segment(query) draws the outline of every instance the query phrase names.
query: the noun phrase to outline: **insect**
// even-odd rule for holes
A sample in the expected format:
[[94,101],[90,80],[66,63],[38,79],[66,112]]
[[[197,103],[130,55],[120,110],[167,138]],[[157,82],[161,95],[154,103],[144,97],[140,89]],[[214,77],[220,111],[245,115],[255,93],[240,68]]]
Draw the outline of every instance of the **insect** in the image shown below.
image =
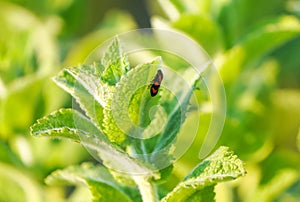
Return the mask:
[[152,97],[156,96],[156,94],[157,94],[161,83],[163,79],[163,74],[161,70],[159,69],[157,72],[157,73],[155,77],[152,82],[150,89],[150,93]]

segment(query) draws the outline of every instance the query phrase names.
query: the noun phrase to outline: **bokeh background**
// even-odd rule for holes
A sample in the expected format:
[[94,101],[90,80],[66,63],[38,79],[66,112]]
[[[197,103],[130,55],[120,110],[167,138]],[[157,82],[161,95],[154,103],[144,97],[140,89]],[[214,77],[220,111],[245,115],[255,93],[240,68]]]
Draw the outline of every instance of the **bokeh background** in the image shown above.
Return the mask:
[[[218,144],[230,147],[245,163],[248,175],[232,182],[222,183],[216,187],[216,201],[300,201],[300,0],[290,0],[255,1],[251,0],[65,0],[34,0],[30,1],[14,0],[0,0],[0,201],[9,202],[28,201],[32,202],[49,201],[87,201],[88,189],[84,187],[66,186],[46,186],[43,179],[54,170],[86,161],[94,161],[85,149],[78,144],[60,140],[40,139],[29,136],[29,128],[35,120],[44,116],[59,108],[72,106],[71,97],[56,86],[50,79],[64,67],[77,65],[83,63],[88,54],[103,41],[116,34],[138,28],[150,27],[176,30],[185,33],[199,43],[210,55],[218,69],[223,80],[227,97],[227,115],[224,130]],[[165,190],[171,189],[200,161],[197,157],[210,120],[211,112],[203,110],[199,133],[191,148],[176,164],[170,179],[159,187]]]

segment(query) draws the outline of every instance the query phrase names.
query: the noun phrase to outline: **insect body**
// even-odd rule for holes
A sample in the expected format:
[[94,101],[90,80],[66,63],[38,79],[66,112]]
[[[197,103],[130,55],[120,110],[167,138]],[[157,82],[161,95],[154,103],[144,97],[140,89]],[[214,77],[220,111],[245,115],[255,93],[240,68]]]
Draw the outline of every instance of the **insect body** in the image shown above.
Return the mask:
[[155,77],[152,82],[151,88],[150,89],[150,93],[152,97],[156,96],[156,94],[157,94],[161,83],[163,79],[163,74],[161,70],[159,69],[157,72],[156,76]]

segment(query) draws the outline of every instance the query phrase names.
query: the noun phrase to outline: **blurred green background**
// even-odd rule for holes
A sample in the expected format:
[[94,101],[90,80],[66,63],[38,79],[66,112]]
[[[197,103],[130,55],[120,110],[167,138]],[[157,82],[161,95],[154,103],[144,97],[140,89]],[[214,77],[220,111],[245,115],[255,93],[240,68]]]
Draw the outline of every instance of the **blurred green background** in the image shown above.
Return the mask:
[[[72,107],[71,98],[49,79],[64,67],[77,65],[83,63],[88,54],[103,41],[116,34],[138,28],[151,27],[178,30],[193,38],[209,53],[218,69],[224,82],[227,98],[227,115],[224,130],[218,144],[229,146],[245,163],[248,172],[246,176],[233,182],[223,183],[216,187],[216,201],[300,201],[300,17],[300,0],[290,0],[255,1],[251,0],[78,0],[34,0],[30,1],[14,0],[10,1],[0,0],[0,201],[8,202],[25,201],[35,202],[42,201],[87,201],[88,189],[70,186],[63,187],[46,186],[43,179],[54,170],[93,159],[84,148],[77,144],[60,140],[36,139],[30,136],[29,127],[36,120],[62,107]],[[200,161],[197,157],[210,120],[210,112],[203,112],[198,136],[189,150],[176,164],[172,175],[168,181],[160,186],[167,190],[172,188]]]

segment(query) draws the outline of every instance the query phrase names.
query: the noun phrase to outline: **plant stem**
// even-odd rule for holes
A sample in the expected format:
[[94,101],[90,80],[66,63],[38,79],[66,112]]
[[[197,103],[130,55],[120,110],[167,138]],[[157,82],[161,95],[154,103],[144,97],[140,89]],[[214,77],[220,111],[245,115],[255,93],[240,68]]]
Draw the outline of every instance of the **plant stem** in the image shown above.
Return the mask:
[[141,138],[140,143],[141,149],[143,153],[143,158],[146,162],[150,163],[150,162],[147,156],[148,152],[147,154],[147,150],[145,146],[143,138],[142,140]]
[[142,197],[143,202],[157,202],[159,201],[157,193],[156,186],[154,183],[149,182],[149,180],[147,176],[139,175],[134,175],[136,176],[132,176],[134,180],[138,186],[140,193]]

